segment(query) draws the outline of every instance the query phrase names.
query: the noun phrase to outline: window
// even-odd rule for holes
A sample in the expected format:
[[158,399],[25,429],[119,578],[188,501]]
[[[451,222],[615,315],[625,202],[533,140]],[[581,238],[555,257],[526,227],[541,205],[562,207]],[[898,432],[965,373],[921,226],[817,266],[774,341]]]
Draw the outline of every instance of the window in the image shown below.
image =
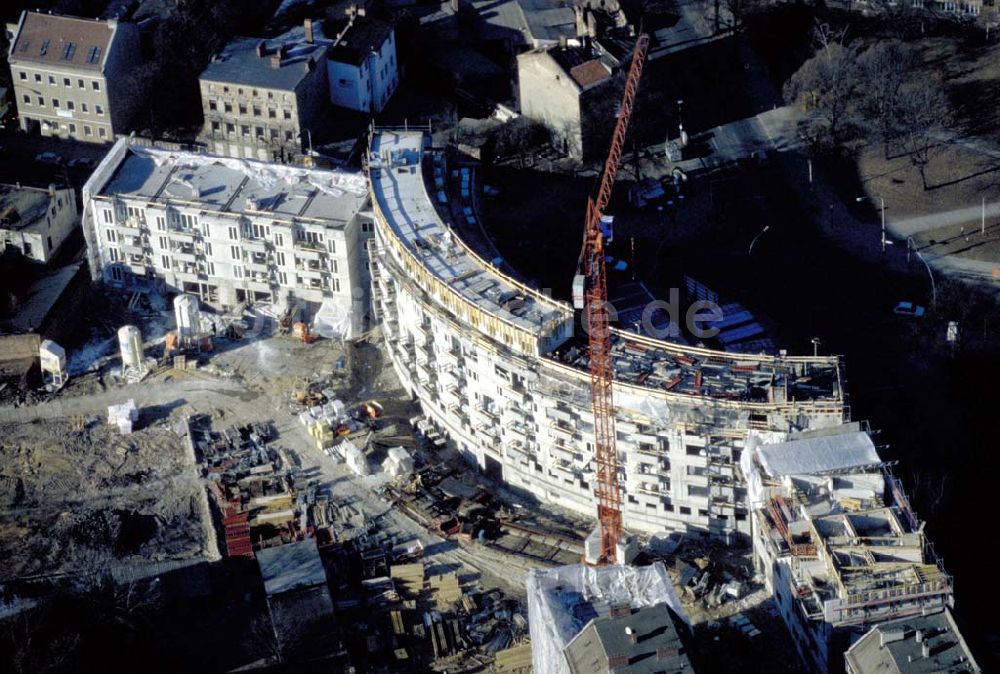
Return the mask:
[[102,49],[98,46],[94,46],[89,49],[88,53],[87,58],[88,63],[96,63],[98,60]]
[[92,130],[90,126],[85,124],[84,128],[84,132],[85,136],[91,136],[92,134]]
[[268,110],[268,117],[272,119],[275,119],[277,115],[276,116],[276,112],[273,108]]
[[279,281],[281,285],[285,285],[286,287],[288,284],[287,272],[279,272],[278,275]]
[[71,111],[75,109],[75,105],[73,101],[72,102],[71,100],[66,102],[66,108]]
[[226,133],[229,134],[235,133],[235,125],[231,123],[227,123],[226,126]]
[[283,113],[283,118],[286,120],[290,120],[292,116],[290,110],[284,108]]
[[335,260],[337,259],[331,260],[331,271],[334,273],[338,273],[338,267],[337,260]]
[[269,228],[264,225],[256,224],[251,225],[251,233],[254,238],[264,238],[270,235]]
[[169,270],[171,267],[170,261],[170,257],[167,255],[163,255],[161,256],[162,266],[163,268]]
[[69,129],[70,133],[75,134],[77,130],[76,125],[72,123],[69,124]]
[[277,135],[279,134],[278,129],[272,129],[274,128],[270,129],[270,138],[273,140],[277,140],[279,136]]
[[231,103],[227,102],[225,103],[224,104],[224,112],[227,113],[232,113],[233,109]]
[[60,107],[60,101],[57,99],[53,98],[52,101],[52,105],[55,109]]
[[26,94],[23,95],[23,100],[26,105],[31,105],[31,100],[30,95]]
[[686,506],[680,506],[680,514],[685,515],[690,515],[691,513],[691,508]]
[[246,115],[248,111],[248,109],[246,105],[241,103],[240,105],[239,103],[239,113],[242,115]]
[[116,242],[117,238],[116,231],[112,229],[105,230],[106,234],[106,239],[112,243]]
[[47,76],[48,84],[54,86],[56,83],[55,77],[51,75]]
[[286,131],[285,132],[285,140],[290,142],[293,141],[293,132],[289,130],[288,130]]
[[240,130],[241,128],[241,134],[244,136],[249,136],[250,134],[250,126],[248,125],[241,125]]
[[121,258],[119,252],[116,248],[109,248],[109,258],[114,262],[118,262]]
[[273,92],[269,91],[267,95],[268,99],[273,99]]
[[328,241],[328,246],[329,250],[331,253],[336,254],[336,241],[333,239],[331,237]]
[[198,220],[196,215],[190,214],[180,214],[180,222],[184,228],[193,229],[197,229],[198,225]]
[[263,127],[259,126],[255,127],[255,137],[259,138],[263,138],[264,136],[264,131]]
[[208,262],[207,265],[207,270],[209,275],[215,275],[215,271],[214,262]]
[[235,265],[233,267],[233,277],[240,280],[243,276],[243,271],[241,266]]
[[71,79],[67,77],[68,78],[63,78],[63,85],[66,87],[71,87],[72,85]]
[[207,238],[211,236],[210,229],[210,225],[206,222],[202,222],[201,227],[202,231],[202,235]]
[[165,236],[161,236],[157,238],[159,242],[159,247],[164,250],[169,250],[169,239]]
[[238,231],[236,227],[232,226],[231,225],[228,229],[229,238],[232,240],[236,240],[238,237]]
[[232,259],[237,260],[241,260],[241,251],[239,246],[231,246],[231,255]]
[[210,110],[213,111],[217,111],[217,102],[214,100],[210,100],[208,104]]
[[210,242],[205,242],[204,247],[205,247],[205,251],[208,256],[212,256],[213,255],[212,251],[212,247]]
[[103,107],[99,104],[95,104],[95,111],[97,115],[103,116],[104,112]]
[[333,278],[332,281],[332,288],[334,292],[338,292],[339,293],[341,289],[340,286],[340,282],[338,278]]
[[123,272],[121,268],[117,266],[112,266],[110,270],[112,281],[119,282],[123,281]]
[[165,217],[161,215],[155,216],[156,229],[160,231],[166,231],[166,222]]
[[212,121],[211,124],[212,131],[216,132],[220,130],[221,126],[220,122],[216,121]]
[[62,56],[63,60],[72,60],[75,54],[76,44],[72,42],[67,42],[64,48]]
[[27,80],[27,73],[23,71],[19,71],[19,79],[23,81]]
[[102,209],[102,216],[105,223],[113,224],[114,220],[113,221],[112,211],[109,209]]
[[34,79],[36,83],[41,83],[42,79],[41,74],[35,72]]
[[369,233],[373,231],[373,222],[361,222],[361,229],[363,233]]
[[261,108],[258,106],[254,106],[253,109],[253,115],[256,117],[260,117],[262,113],[261,112]]
[[98,81],[94,80],[91,84],[92,84],[92,89],[95,91],[100,91],[100,84]]
[[89,108],[88,103],[82,101],[81,106],[81,110],[84,114],[89,112]]
[[275,237],[274,238],[276,246],[280,247],[284,245],[283,242],[283,235],[280,233],[275,233]]
[[284,252],[276,252],[276,262],[278,266],[285,266],[285,256]]
[[102,138],[106,138],[107,134],[107,130],[103,127],[99,127],[98,132],[100,137]]
[[78,88],[83,89],[85,88],[85,83],[83,79],[78,79],[77,82]]

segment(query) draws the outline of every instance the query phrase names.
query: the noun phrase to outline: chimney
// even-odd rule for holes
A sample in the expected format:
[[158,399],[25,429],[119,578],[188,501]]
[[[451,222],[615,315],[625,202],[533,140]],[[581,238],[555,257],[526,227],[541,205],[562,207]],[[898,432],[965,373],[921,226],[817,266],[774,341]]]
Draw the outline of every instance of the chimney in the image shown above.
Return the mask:
[[56,195],[56,188],[54,184],[49,184],[48,187],[48,194],[50,198],[54,198]]
[[637,643],[637,635],[635,631],[632,627],[626,625],[625,629],[625,633],[629,639],[630,643],[634,644]]
[[314,39],[313,22],[311,18],[305,18],[304,21],[304,27],[305,39],[306,43],[310,44],[314,44]]
[[346,12],[348,17],[353,19],[358,16],[358,5],[353,3],[348,6]]
[[923,658],[930,658],[930,644],[925,641],[922,645],[921,653]]
[[262,40],[257,44],[256,49],[257,56],[262,59],[266,54],[266,42]]
[[915,633],[915,641],[918,643],[922,643],[924,639],[924,636],[923,631],[918,629]]
[[276,69],[281,67],[281,57],[280,53],[276,53],[270,56],[270,63],[271,67]]

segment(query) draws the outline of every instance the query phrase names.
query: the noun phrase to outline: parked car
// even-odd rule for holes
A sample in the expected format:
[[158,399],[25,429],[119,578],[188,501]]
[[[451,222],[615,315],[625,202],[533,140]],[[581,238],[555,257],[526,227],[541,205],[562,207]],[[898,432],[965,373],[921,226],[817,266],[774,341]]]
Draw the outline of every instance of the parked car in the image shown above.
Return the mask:
[[85,157],[73,158],[68,162],[68,166],[72,168],[77,167],[87,169],[93,169],[96,165],[97,162],[93,159]]
[[924,307],[915,304],[907,301],[900,301],[893,309],[894,314],[918,318],[924,315],[925,311]]
[[43,152],[35,156],[35,161],[46,163],[55,164],[59,165],[63,163],[62,157],[53,152]]

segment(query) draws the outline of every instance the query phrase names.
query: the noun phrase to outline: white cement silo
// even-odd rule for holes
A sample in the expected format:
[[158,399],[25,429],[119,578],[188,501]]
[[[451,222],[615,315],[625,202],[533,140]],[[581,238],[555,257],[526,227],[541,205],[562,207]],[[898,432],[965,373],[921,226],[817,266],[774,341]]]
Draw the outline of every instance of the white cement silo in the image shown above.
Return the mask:
[[200,332],[200,320],[199,299],[192,295],[183,294],[177,296],[174,300],[174,306],[178,340],[181,346],[189,346],[197,337]]
[[141,331],[137,327],[130,325],[126,325],[118,330],[118,337],[123,369],[135,368],[140,369],[144,366],[143,344]]

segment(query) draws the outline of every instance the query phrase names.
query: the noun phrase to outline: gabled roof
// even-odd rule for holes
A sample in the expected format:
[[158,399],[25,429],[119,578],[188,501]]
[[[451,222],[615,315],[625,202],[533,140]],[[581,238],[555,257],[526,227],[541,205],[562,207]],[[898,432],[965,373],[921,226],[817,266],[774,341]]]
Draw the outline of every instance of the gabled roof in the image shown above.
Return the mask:
[[[275,38],[267,40],[245,37],[234,38],[220,53],[216,54],[200,76],[200,80],[293,92],[303,80],[315,69],[323,66],[323,58],[328,42],[318,24],[314,28],[314,42],[306,42],[302,26],[297,27]],[[274,59],[279,61],[275,66]]]
[[69,66],[86,70],[101,71],[117,31],[117,21],[105,21],[25,11],[10,51],[10,62],[15,63],[35,63],[63,67]]
[[567,645],[565,652],[571,674],[601,674],[612,671],[618,674],[689,674],[694,671],[676,625],[679,620],[665,603],[632,610],[621,616],[605,616],[592,619],[580,633]]

